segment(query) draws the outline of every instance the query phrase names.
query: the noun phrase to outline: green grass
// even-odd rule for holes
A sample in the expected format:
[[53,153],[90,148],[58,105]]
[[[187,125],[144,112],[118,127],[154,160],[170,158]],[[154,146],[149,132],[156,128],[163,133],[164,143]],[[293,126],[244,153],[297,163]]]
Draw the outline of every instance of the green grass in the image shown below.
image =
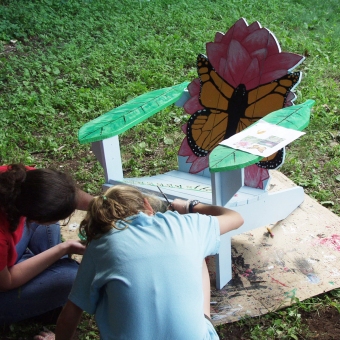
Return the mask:
[[[320,324],[325,316],[320,317],[326,310],[333,309],[340,313],[340,289],[305,300],[301,302],[295,297],[292,306],[258,317],[252,318],[246,318],[235,323],[222,325],[217,327],[222,340],[230,339],[232,334],[241,329],[243,330],[242,339],[258,340],[279,339],[277,340],[288,339],[311,339],[315,338],[322,339],[335,339],[333,333],[325,336],[322,334],[327,329],[319,329],[319,334],[312,333],[304,321],[304,315],[311,313],[317,318],[322,318],[316,323]],[[335,329],[338,327],[335,325]],[[236,340],[237,338],[231,338]]]
[[[85,123],[136,96],[148,91],[178,84],[196,78],[196,55],[205,52],[205,43],[213,40],[216,31],[225,32],[239,17],[245,17],[249,24],[256,20],[276,34],[282,50],[307,55],[306,61],[298,68],[303,72],[303,79],[297,90],[298,98],[296,103],[301,103],[310,98],[316,100],[307,134],[289,146],[282,172],[296,183],[304,187],[306,192],[335,213],[340,215],[340,109],[339,105],[340,59],[340,5],[338,0],[323,1],[319,0],[288,0],[283,2],[278,0],[180,1],[161,0],[139,1],[85,0],[0,0],[0,164],[22,161],[39,167],[51,166],[70,171],[84,189],[91,193],[98,193],[103,182],[103,171],[90,151],[90,145],[80,145],[77,140],[77,131]],[[187,118],[179,108],[170,107],[122,136],[122,154],[126,176],[140,176],[169,170],[175,166],[177,151],[183,137],[180,128]]]

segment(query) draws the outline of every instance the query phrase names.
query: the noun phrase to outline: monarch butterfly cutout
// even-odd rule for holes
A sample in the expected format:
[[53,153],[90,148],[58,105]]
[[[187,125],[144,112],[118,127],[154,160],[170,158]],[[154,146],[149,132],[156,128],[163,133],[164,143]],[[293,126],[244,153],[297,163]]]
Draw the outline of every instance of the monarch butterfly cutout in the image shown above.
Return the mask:
[[[197,61],[197,67],[201,85],[199,100],[204,109],[196,112],[189,118],[187,126],[187,138],[190,148],[197,157],[205,157],[222,141],[241,131],[269,113],[284,107],[288,95],[293,88],[300,82],[301,74],[300,72],[291,73],[269,83],[261,85],[255,89],[247,90],[243,84],[238,85],[236,89],[223,79],[219,75],[212,66],[205,55],[199,54]],[[275,168],[282,162],[284,153],[281,149],[279,152],[260,162],[259,166],[267,168]]]

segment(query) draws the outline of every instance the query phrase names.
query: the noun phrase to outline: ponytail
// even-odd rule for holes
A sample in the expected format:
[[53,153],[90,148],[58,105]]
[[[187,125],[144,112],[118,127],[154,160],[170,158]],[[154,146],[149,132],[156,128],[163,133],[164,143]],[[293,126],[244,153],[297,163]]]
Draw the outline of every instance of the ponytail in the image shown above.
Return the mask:
[[[135,187],[124,185],[117,185],[110,188],[104,195],[96,197],[90,202],[88,213],[80,225],[80,234],[86,238],[87,245],[92,240],[98,238],[113,228],[120,230],[127,228],[128,224],[127,219],[128,217],[136,215],[140,212],[145,210],[144,203],[144,199],[147,198],[154,211],[165,211],[164,205],[160,199],[144,195]],[[127,223],[121,228],[117,226],[117,221],[123,221]]]
[[27,171],[24,165],[20,164],[13,164],[9,165],[6,172],[0,173],[0,206],[1,210],[5,213],[10,226],[10,231],[15,231],[18,225],[21,216],[20,212],[16,206],[15,203],[17,199],[21,192],[21,184],[25,181],[26,177]]

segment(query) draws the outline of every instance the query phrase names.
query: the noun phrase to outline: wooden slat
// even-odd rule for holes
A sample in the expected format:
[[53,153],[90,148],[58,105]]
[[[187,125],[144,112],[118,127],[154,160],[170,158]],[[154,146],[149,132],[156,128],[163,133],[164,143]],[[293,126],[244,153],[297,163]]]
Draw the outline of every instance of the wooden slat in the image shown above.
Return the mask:
[[[194,175],[178,171],[172,171],[167,173],[150,177],[136,178],[125,178],[122,182],[114,181],[110,181],[110,185],[123,184],[131,185],[137,187],[146,193],[156,195],[163,199],[157,187],[158,185],[171,201],[176,198],[189,199],[197,199],[206,204],[212,204],[212,196],[210,179],[202,176]],[[259,200],[262,195],[266,193],[264,190],[246,187],[242,187],[226,206],[230,207],[241,206]]]
[[194,175],[178,171],[171,171],[166,173],[150,177],[134,178],[125,178],[124,183],[136,186],[142,189],[145,189],[151,192],[159,193],[157,186],[158,185],[167,196],[170,199],[178,198],[189,199],[197,199],[204,203],[211,204],[212,200],[211,185],[210,179],[204,176]]

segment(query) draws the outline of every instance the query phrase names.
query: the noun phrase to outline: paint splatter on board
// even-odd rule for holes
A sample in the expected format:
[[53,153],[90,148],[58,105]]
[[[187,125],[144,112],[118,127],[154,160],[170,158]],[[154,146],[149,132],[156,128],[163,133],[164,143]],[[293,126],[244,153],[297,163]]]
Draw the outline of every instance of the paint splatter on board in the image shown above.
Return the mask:
[[277,284],[281,285],[285,287],[289,287],[287,285],[272,277],[271,276],[272,282],[279,283]]
[[291,300],[295,299],[297,290],[295,287],[293,290],[289,291],[284,293],[285,297],[291,299]]
[[320,282],[320,278],[318,276],[315,272],[313,267],[311,263],[310,262],[312,261],[309,261],[303,258],[296,258],[294,261],[294,263],[298,270],[304,275],[305,275],[309,282],[316,284]]
[[340,235],[339,235],[334,234],[329,237],[320,238],[320,239],[315,241],[315,243],[322,245],[324,245],[334,249],[335,250],[340,252]]

